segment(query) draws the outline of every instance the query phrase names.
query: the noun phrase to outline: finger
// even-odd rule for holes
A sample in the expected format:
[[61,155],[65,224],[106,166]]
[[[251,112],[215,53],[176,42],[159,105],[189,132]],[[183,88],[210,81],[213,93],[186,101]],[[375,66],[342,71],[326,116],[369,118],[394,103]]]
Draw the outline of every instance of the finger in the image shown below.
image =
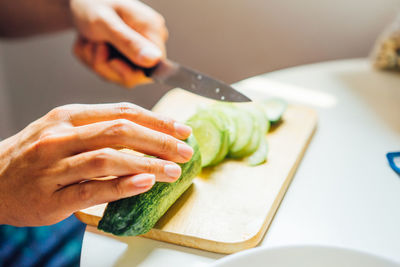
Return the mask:
[[96,205],[113,201],[123,198],[129,197],[143,193],[151,189],[155,182],[155,178],[153,174],[139,174],[133,176],[123,177],[102,181],[90,181],[72,185],[55,192],[58,197],[58,201],[61,203],[68,203],[72,211],[73,212]]
[[96,72],[99,75],[103,78],[112,82],[119,83],[117,84],[121,84],[123,83],[123,79],[120,75],[119,73],[118,73],[113,69],[111,67],[108,63],[103,63],[105,64],[98,64],[93,67],[93,68]]
[[143,33],[143,37],[144,36],[155,44],[156,44],[159,49],[161,50],[162,54],[162,58],[166,58],[167,56],[166,48],[165,43],[166,41],[161,37],[157,34],[151,33]]
[[95,50],[94,65],[107,63],[109,55],[109,51],[106,44],[103,42],[98,42],[100,43],[96,43],[94,50]]
[[164,18],[158,13],[150,7],[140,2],[126,1],[122,1],[116,4],[116,10],[122,19],[124,21],[132,28],[145,37],[154,43],[164,52],[163,54],[165,55],[165,43],[168,37],[168,31],[165,22]]
[[142,70],[135,70],[133,69],[124,62],[119,59],[114,59],[109,62],[111,68],[116,72],[122,77],[122,83],[125,87],[130,88],[131,88],[136,85],[141,84],[151,83],[152,81],[150,78],[146,77]]
[[74,48],[74,52],[77,57],[84,63],[88,66],[90,67],[92,66],[95,53],[95,47],[94,43],[90,42],[88,42],[84,39],[83,38],[79,38],[75,44]]
[[110,148],[106,148],[87,152],[63,159],[57,163],[49,177],[53,177],[57,176],[58,187],[64,187],[64,186],[77,183],[95,178],[111,176],[117,176],[117,177],[133,175],[141,173],[147,173],[154,174],[157,181],[164,182],[175,182],[181,175],[181,167],[176,163],[159,159],[141,156],[119,151]]
[[90,66],[92,66],[93,65],[94,55],[95,54],[94,49],[95,46],[93,42],[87,42],[83,47],[83,57],[85,62]]
[[124,119],[101,122],[75,127],[75,139],[67,138],[72,142],[65,144],[66,149],[71,154],[75,154],[90,150],[94,150],[107,147],[120,148],[129,148],[142,153],[149,155],[157,156],[163,159],[181,163],[189,161],[193,154],[193,149],[185,143],[171,136],[148,128]]
[[130,103],[114,103],[112,104],[82,105],[69,105],[64,107],[65,111],[68,112],[68,116],[74,126],[81,126],[86,124],[119,119],[126,119],[154,130],[168,134],[179,139],[187,139],[191,133],[191,128],[174,120]]
[[109,12],[103,19],[104,26],[107,36],[107,41],[114,45],[119,51],[128,57],[131,61],[140,66],[145,67],[152,67],[158,63],[162,56],[162,53],[158,47],[139,33],[130,27],[119,17],[117,13],[113,12]]
[[123,83],[123,79],[121,75],[111,67],[109,61],[108,63],[109,52],[107,47],[105,43],[101,42],[96,44],[94,50],[95,48],[95,53],[93,63],[93,68],[95,71],[97,73],[102,77],[110,81],[118,83]]
[[74,49],[73,50],[75,55],[79,58],[83,58],[83,52],[82,54],[83,48],[83,42],[82,38],[78,38],[75,43],[74,45]]

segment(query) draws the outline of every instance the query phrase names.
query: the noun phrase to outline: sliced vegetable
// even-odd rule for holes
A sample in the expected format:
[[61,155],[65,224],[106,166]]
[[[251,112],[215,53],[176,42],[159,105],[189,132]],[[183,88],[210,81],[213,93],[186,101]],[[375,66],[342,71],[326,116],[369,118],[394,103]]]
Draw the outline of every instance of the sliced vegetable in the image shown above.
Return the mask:
[[226,122],[226,124],[229,134],[229,147],[231,147],[237,138],[238,132],[237,126],[234,119],[236,115],[237,111],[234,105],[227,103],[218,103],[210,107],[212,110],[217,112]]
[[198,142],[200,147],[200,152],[202,156],[202,167],[210,165],[212,161],[220,155],[221,147],[223,150],[228,135],[227,131],[223,129],[223,123],[220,118],[213,114],[204,110],[198,110],[200,111],[188,120],[187,124],[192,127],[193,134]]
[[283,114],[287,108],[287,102],[282,99],[274,98],[273,99],[269,99],[263,102],[262,105],[267,116],[271,124],[275,124],[281,120]]
[[229,132],[229,128],[228,130],[229,124],[228,117],[220,111],[212,109],[208,111],[218,118],[216,121],[221,132],[222,137],[220,149],[219,153],[215,156],[215,157],[208,165],[204,165],[203,167],[208,166],[213,166],[221,162],[226,156],[229,150],[229,136],[230,138]]
[[246,147],[251,141],[253,133],[254,119],[252,115],[247,110],[237,108],[235,116],[233,118],[235,122],[237,130],[238,128],[238,133],[234,143],[232,145],[228,154],[229,157],[236,158],[242,157],[243,151]]
[[264,163],[265,162],[266,162],[268,154],[268,144],[266,138],[262,138],[258,148],[254,153],[250,155],[247,159],[248,164],[252,166],[256,166]]

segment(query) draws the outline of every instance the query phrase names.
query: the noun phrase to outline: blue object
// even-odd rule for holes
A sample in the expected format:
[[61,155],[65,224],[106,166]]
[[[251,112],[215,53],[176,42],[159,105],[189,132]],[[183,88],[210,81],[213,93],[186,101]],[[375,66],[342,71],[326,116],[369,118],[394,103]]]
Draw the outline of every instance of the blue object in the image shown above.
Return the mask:
[[73,216],[70,217],[61,222],[50,226],[34,227],[16,227],[8,225],[0,225],[0,267],[67,267],[79,267],[80,256],[85,225],[79,221]]
[[391,152],[386,154],[389,164],[393,170],[399,174],[400,174],[400,152]]

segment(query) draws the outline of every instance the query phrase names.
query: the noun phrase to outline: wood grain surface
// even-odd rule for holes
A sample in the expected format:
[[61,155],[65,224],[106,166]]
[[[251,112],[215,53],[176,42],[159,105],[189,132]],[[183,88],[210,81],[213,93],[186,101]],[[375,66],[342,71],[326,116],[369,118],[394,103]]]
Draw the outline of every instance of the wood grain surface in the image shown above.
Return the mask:
[[[261,240],[269,226],[278,207],[290,183],[300,161],[311,139],[317,124],[317,116],[315,111],[309,108],[290,105],[283,118],[283,122],[268,134],[268,141],[270,150],[267,163],[254,167],[248,166],[244,161],[227,160],[215,167],[203,169],[202,173],[195,179],[193,184],[168,211],[159,221],[153,229],[143,236],[154,239],[215,252],[222,253],[232,253],[256,246]],[[152,110],[184,122],[194,112],[198,106],[212,101],[179,89],[174,89],[165,95]],[[76,217],[88,225],[96,226],[104,211],[105,205],[99,205],[75,213]]]

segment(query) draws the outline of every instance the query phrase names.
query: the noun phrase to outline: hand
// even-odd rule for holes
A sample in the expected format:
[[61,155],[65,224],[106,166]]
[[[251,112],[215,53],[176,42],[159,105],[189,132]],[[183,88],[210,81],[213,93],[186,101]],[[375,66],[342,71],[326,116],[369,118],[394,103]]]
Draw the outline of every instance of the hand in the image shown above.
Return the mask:
[[168,34],[163,17],[151,8],[136,0],[71,0],[70,5],[75,24],[81,36],[75,45],[74,51],[77,56],[87,65],[104,78],[128,87],[141,83],[151,82],[141,71],[134,70],[121,60],[115,59],[109,60],[106,43],[110,43],[133,62],[139,66],[146,67],[152,67],[157,64],[160,59],[165,56],[165,44]]
[[[172,182],[178,179],[181,173],[179,165],[173,162],[182,163],[188,161],[193,153],[192,148],[178,139],[186,139],[192,131],[189,127],[129,103],[118,104],[82,105],[77,104],[58,107],[28,126],[24,130],[0,143],[0,224],[9,224],[17,226],[36,226],[53,224],[69,216],[74,212],[98,204],[108,202],[142,193],[150,189],[155,181]],[[128,148],[160,158],[145,157],[122,152],[118,148]],[[106,176],[109,179],[98,179]]]

